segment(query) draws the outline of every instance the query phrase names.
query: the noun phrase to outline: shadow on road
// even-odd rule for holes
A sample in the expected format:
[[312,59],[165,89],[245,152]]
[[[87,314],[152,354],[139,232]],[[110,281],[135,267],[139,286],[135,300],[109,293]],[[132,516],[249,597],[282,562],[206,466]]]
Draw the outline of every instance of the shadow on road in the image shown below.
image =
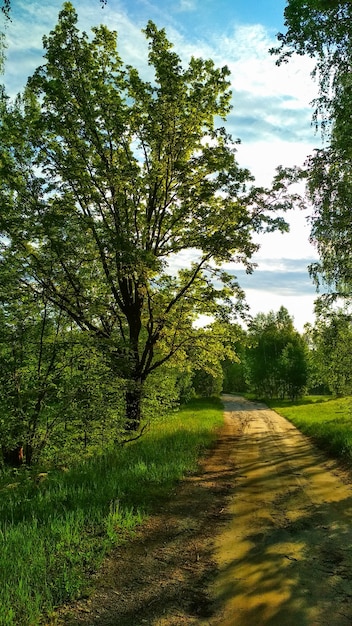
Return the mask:
[[217,605],[217,613],[222,615],[207,623],[228,626],[346,626],[352,624],[352,498],[350,485],[343,484],[326,466],[326,460],[297,429],[275,413],[238,401],[240,408],[232,400],[225,405],[230,419],[241,422],[242,435],[238,438],[234,452],[237,474],[237,478],[229,509],[231,517],[224,532],[217,539],[217,551],[219,572],[213,587]]

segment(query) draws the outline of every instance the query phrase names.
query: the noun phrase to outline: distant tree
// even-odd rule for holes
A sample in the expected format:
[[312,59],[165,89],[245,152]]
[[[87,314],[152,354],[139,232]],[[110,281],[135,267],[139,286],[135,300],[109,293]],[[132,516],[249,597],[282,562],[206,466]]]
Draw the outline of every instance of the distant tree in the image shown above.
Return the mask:
[[196,394],[203,397],[219,396],[222,391],[223,385],[223,372],[221,367],[219,363],[216,373],[214,370],[211,372],[201,369],[196,370],[193,377],[193,386]]
[[249,346],[247,350],[246,361],[248,373],[248,382],[251,388],[256,394],[269,397],[287,397],[294,398],[301,396],[307,381],[307,350],[304,340],[294,328],[293,321],[286,308],[282,307],[276,314],[272,311],[267,314],[261,313],[255,317],[249,327],[248,333],[249,337]]
[[[267,314],[260,313],[254,318],[249,326],[248,332],[249,336],[249,347],[247,353],[246,361],[248,369],[248,378],[250,386],[257,394],[273,397],[279,393],[278,382],[278,363],[281,352],[286,342],[286,336],[283,340],[282,334],[278,331],[276,315],[273,310]],[[289,322],[289,334],[292,330],[292,321],[290,317]],[[283,309],[282,313],[286,315],[287,311]]]
[[218,396],[223,389],[224,383],[224,362],[229,363],[238,362],[238,357],[237,350],[242,330],[238,324],[230,323],[224,319],[213,323],[203,331],[203,347],[201,351],[193,353],[191,361],[193,370],[193,383],[196,394],[206,396]]
[[239,359],[238,361],[233,361],[227,360],[223,362],[223,392],[225,393],[242,392],[247,391],[248,386],[247,382],[246,369],[246,365],[245,356],[241,353],[238,355]]
[[[283,172],[279,171],[271,192],[253,187],[249,171],[239,168],[235,156],[235,143],[223,127],[215,128],[215,120],[226,117],[230,109],[229,69],[216,69],[212,61],[192,58],[185,70],[163,31],[150,22],[144,31],[149,42],[149,63],[155,72],[152,82],[142,80],[136,69],[122,64],[116,48],[116,34],[101,26],[93,29],[92,39],[77,30],[77,15],[71,4],[65,4],[55,28],[44,41],[46,63],[30,78],[24,96],[13,105],[3,100],[0,122],[1,165],[0,194],[3,256],[22,266],[21,280],[24,288],[45,293],[46,300],[70,318],[80,328],[102,344],[118,380],[125,379],[126,429],[139,428],[145,383],[149,376],[180,352],[198,344],[201,331],[193,326],[199,314],[231,318],[241,307],[242,292],[234,280],[219,268],[223,263],[242,260],[250,272],[250,257],[257,247],[252,240],[252,233],[286,227],[283,219],[271,216],[273,210],[292,206]],[[188,251],[188,267],[173,277],[172,265],[181,251]]]
[[315,370],[316,384],[323,384],[333,395],[352,395],[352,320],[350,315],[341,309],[334,312],[328,311],[318,316],[314,327],[310,330],[311,348]]
[[247,332],[241,326],[234,324],[230,339],[231,346],[233,351],[233,355],[229,355],[224,359],[222,360],[223,378],[223,391],[226,393],[230,393],[236,391],[244,391],[247,389],[246,370],[246,352],[248,339]]
[[283,349],[279,359],[280,395],[283,397],[288,397],[292,400],[296,399],[302,395],[303,391],[306,387],[308,378],[308,353],[306,345],[303,338],[297,333],[291,337],[291,341],[287,343]]

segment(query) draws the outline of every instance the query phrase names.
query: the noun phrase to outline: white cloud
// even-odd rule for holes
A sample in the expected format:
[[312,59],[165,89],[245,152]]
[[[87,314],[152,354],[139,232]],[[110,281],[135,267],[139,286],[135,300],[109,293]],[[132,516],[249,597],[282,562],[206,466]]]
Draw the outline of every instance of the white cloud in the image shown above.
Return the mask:
[[264,140],[259,137],[256,141],[247,142],[243,141],[237,147],[237,157],[239,162],[242,167],[248,167],[256,178],[257,185],[269,185],[278,165],[283,165],[284,167],[303,166],[307,156],[312,153],[312,143],[305,141],[299,142],[298,139],[291,141],[281,139],[268,139]]
[[276,259],[285,258],[295,259],[312,258],[317,258],[317,252],[315,247],[309,242],[310,226],[308,218],[309,216],[309,210],[304,210],[296,209],[284,215],[285,220],[289,223],[290,231],[286,233],[275,232],[257,236],[253,239],[261,244],[258,252],[254,255],[254,259],[259,262],[263,259],[270,258]]
[[252,289],[247,289],[246,292],[247,301],[250,307],[251,316],[255,316],[259,312],[267,313],[272,310],[278,311],[282,305],[287,309],[289,313],[294,319],[294,323],[295,327],[299,332],[303,332],[304,326],[307,322],[314,323],[315,316],[314,313],[314,302],[317,296],[315,294],[295,295],[287,295],[271,292],[266,295],[263,291],[259,291]]
[[192,12],[196,10],[196,1],[194,0],[180,0],[178,10],[182,12]]
[[287,95],[296,100],[303,107],[308,105],[310,101],[315,95],[316,88],[310,76],[313,66],[312,60],[305,57],[293,58],[289,65],[275,66],[275,57],[268,54],[268,50],[276,43],[275,39],[271,38],[266,29],[261,25],[253,25],[245,26],[241,25],[234,28],[232,36],[223,36],[217,40],[216,48],[231,70],[235,89],[249,91],[253,94],[263,96],[269,95],[281,97]]

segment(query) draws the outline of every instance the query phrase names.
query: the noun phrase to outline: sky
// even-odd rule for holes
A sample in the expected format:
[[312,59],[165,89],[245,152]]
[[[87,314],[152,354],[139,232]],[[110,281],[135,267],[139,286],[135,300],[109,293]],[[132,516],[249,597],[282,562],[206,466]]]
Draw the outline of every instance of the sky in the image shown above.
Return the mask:
[[[159,28],[163,27],[185,65],[192,55],[204,58],[212,58],[217,66],[227,65],[231,72],[233,108],[227,120],[226,127],[233,137],[241,140],[237,155],[240,166],[249,168],[259,185],[269,185],[277,166],[302,166],[306,158],[321,143],[311,124],[312,109],[311,101],[317,94],[317,86],[311,78],[312,60],[301,56],[280,67],[275,66],[275,58],[268,53],[269,48],[277,44],[276,34],[284,29],[284,13],[285,0],[108,0],[103,9],[99,0],[75,0],[73,3],[79,16],[79,26],[84,30],[101,23],[118,32],[119,49],[122,59],[138,68],[144,78],[148,75],[146,41],[141,31],[150,18]],[[277,233],[262,235],[257,240],[261,248],[253,258],[257,265],[253,275],[247,275],[241,267],[227,267],[229,271],[235,273],[245,291],[251,314],[263,313],[285,306],[293,317],[296,328],[301,332],[306,322],[314,322],[314,301],[317,296],[306,266],[318,258],[316,251],[309,241],[309,216],[312,210],[308,207],[304,210],[296,209],[285,216],[291,228],[288,234]],[[22,90],[28,77],[42,62],[42,36],[49,33],[55,25],[62,6],[61,0],[12,0],[12,22],[6,25],[7,55],[4,80],[7,93],[13,95]]]

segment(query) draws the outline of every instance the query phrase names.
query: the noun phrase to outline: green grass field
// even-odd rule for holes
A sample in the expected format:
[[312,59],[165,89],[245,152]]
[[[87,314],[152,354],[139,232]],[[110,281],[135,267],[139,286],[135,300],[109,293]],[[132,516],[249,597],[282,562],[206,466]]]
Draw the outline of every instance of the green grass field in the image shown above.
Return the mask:
[[23,468],[10,478],[5,474],[0,477],[0,626],[34,626],[45,622],[44,615],[50,616],[58,605],[81,595],[87,588],[89,576],[96,568],[111,547],[126,540],[152,509],[154,503],[167,496],[177,481],[196,469],[199,456],[214,440],[216,428],[223,422],[222,402],[212,399],[192,401],[187,407],[158,420],[142,438],[110,454],[82,463],[67,471],[52,471],[35,477]]
[[291,403],[290,401],[268,400],[266,402],[270,407],[288,419],[304,433],[313,438],[318,445],[326,450],[334,456],[341,457],[352,462],[352,398],[350,397],[333,399],[328,396],[308,396],[298,401]]

